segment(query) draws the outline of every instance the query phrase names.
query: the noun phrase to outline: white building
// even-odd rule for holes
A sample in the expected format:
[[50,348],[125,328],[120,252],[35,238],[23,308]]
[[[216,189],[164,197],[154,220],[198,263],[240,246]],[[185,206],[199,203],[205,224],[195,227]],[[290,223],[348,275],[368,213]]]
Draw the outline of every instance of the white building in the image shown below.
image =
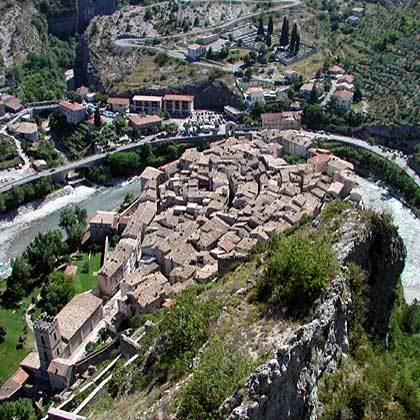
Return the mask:
[[65,117],[68,124],[78,125],[81,122],[85,120],[87,116],[85,107],[77,103],[73,103],[66,101],[60,101],[59,106],[60,114]]
[[263,87],[251,87],[246,90],[248,102],[250,106],[253,106],[257,103],[261,103],[259,104],[263,105],[265,104],[264,92],[262,88]]
[[198,60],[201,56],[205,54],[206,50],[206,47],[202,45],[196,44],[189,44],[187,48],[187,58],[192,61],[194,61]]

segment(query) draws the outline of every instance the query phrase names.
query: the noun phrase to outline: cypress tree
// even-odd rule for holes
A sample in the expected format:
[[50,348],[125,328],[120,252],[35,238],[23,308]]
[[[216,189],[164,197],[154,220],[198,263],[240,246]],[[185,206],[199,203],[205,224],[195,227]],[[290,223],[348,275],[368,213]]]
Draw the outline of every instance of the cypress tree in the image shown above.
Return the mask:
[[294,50],[294,55],[297,55],[299,51],[300,47],[300,35],[299,31],[298,31],[296,36]]
[[264,36],[264,29],[263,20],[262,16],[260,16],[259,23],[259,25],[257,33],[258,36],[261,40]]
[[273,18],[271,15],[269,18],[267,30],[267,37],[271,37],[273,33]]
[[97,129],[101,128],[102,123],[99,108],[97,108],[95,109],[94,118],[94,124]]
[[272,40],[270,35],[267,35],[266,40],[266,44],[268,48],[270,48],[272,44]]
[[289,43],[289,24],[288,20],[286,16],[284,16],[282,27],[281,35],[280,40],[280,45],[284,47],[288,45]]
[[289,51],[294,54],[296,49],[296,47],[298,40],[299,35],[298,32],[298,28],[297,23],[294,23],[291,34],[291,37],[289,47]]

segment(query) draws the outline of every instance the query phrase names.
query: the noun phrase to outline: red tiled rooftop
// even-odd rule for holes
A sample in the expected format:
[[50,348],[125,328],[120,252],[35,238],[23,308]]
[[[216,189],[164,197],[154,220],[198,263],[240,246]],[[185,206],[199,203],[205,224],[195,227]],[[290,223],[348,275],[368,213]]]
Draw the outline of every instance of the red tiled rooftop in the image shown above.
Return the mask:
[[163,100],[182,101],[186,101],[191,102],[194,100],[194,96],[190,95],[186,95],[170,94],[166,94],[165,96],[164,94]]
[[333,94],[336,96],[337,96],[341,97],[345,99],[349,99],[352,100],[353,98],[353,93],[349,91],[345,90],[341,90],[343,91],[337,91]]
[[59,102],[60,107],[63,107],[68,109],[72,111],[79,111],[84,109],[85,108],[81,105],[77,103],[72,103],[64,100]]
[[129,105],[129,99],[125,98],[114,98],[110,97],[112,98],[108,98],[107,103],[113,105]]

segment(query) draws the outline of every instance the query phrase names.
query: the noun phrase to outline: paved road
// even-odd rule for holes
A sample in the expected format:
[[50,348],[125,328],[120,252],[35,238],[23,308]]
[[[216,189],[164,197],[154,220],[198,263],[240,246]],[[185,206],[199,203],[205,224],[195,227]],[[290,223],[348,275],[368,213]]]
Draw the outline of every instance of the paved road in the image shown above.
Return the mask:
[[[271,0],[273,7],[236,18],[222,24],[200,29],[196,29],[188,32],[171,35],[151,36],[152,37],[132,38],[128,37],[114,40],[114,45],[121,47],[141,47],[133,41],[157,40],[163,40],[183,38],[187,36],[196,35],[212,31],[228,29],[231,25],[235,25],[259,15],[270,12],[287,8],[290,8],[301,4],[301,0]],[[241,3],[245,2],[252,3],[257,3],[257,1],[249,0],[241,1]],[[190,2],[200,2],[196,0]],[[144,45],[140,46],[144,48]]]
[[418,186],[420,187],[420,178],[413,169],[410,168],[407,163],[407,159],[404,158],[398,155],[397,151],[389,150],[384,150],[378,146],[374,145],[372,146],[367,142],[361,139],[352,137],[338,135],[334,134],[322,135],[316,132],[310,132],[302,130],[305,134],[314,138],[317,137],[325,137],[331,140],[356,146],[370,151],[385,158],[386,159],[396,164],[407,173],[410,177],[414,179]]
[[[149,136],[136,142],[121,146],[116,149],[115,150],[89,156],[85,158],[51,169],[46,170],[14,181],[0,188],[0,193],[8,190],[13,186],[20,185],[25,183],[37,181],[39,179],[46,176],[51,176],[65,172],[88,166],[101,161],[108,155],[118,152],[126,151],[130,151],[135,149],[146,143],[156,144],[169,141],[179,141],[180,137],[167,138],[152,140],[155,136]],[[207,137],[210,135],[203,134],[202,136],[196,137],[185,138],[185,141]]]

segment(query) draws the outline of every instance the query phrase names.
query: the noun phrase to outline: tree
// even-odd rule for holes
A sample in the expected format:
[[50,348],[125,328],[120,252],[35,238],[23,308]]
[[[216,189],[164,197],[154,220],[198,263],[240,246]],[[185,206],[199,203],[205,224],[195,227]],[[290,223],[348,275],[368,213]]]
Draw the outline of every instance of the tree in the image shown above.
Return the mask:
[[0,325],[0,344],[4,342],[6,334],[7,334],[6,328],[2,325]]
[[55,271],[49,275],[49,285],[45,294],[44,299],[42,303],[42,309],[48,313],[49,315],[54,316],[72,299],[76,292],[76,287],[73,280],[70,276],[65,275],[62,271]]
[[270,15],[267,28],[267,37],[271,37],[273,33],[274,28],[273,27],[273,17]]
[[280,46],[284,47],[288,45],[289,43],[289,22],[287,16],[284,16],[281,33],[280,42]]
[[18,295],[26,291],[30,290],[31,286],[31,268],[26,259],[21,256],[17,256],[12,262],[12,273],[8,281],[8,289],[15,292]]
[[318,104],[313,105],[309,105],[305,108],[303,121],[306,127],[314,129],[320,129],[329,124],[329,120],[328,116],[324,111],[322,106]]
[[111,172],[113,176],[129,176],[134,175],[138,172],[140,168],[139,155],[135,152],[118,152],[113,154],[109,157],[109,161]]
[[25,420],[36,420],[37,416],[30,399],[23,398],[16,401],[6,402],[0,405],[0,418],[10,420],[8,419]]
[[46,234],[39,233],[31,243],[29,244],[24,253],[24,257],[32,268],[32,275],[36,278],[38,277],[42,279],[51,273],[59,259],[68,252],[68,248],[65,242],[63,241],[61,232],[57,230],[53,230],[45,233]]
[[299,51],[300,47],[300,33],[298,32],[296,36],[295,44],[294,49],[294,55],[297,55]]
[[134,200],[135,198],[133,194],[131,193],[126,193],[123,200],[123,206],[127,206],[131,204]]
[[61,211],[60,215],[59,226],[64,229],[67,235],[67,242],[70,249],[75,249],[80,245],[87,227],[87,213],[86,209],[81,208],[77,206],[73,208],[66,208]]
[[309,102],[310,104],[314,104],[318,103],[319,95],[319,91],[315,83],[314,83],[311,90],[309,98]]
[[259,24],[257,32],[257,36],[261,39],[265,38],[264,37],[264,33],[265,33],[264,29],[263,18],[261,15],[259,19]]
[[96,108],[94,114],[94,124],[97,129],[101,128],[102,123],[100,113],[99,108]]
[[289,46],[289,50],[292,54],[296,55],[299,50],[300,44],[300,35],[298,26],[296,22],[295,22],[292,29],[291,37]]
[[268,36],[267,34],[266,40],[266,44],[268,48],[270,48],[272,44],[271,36]]

